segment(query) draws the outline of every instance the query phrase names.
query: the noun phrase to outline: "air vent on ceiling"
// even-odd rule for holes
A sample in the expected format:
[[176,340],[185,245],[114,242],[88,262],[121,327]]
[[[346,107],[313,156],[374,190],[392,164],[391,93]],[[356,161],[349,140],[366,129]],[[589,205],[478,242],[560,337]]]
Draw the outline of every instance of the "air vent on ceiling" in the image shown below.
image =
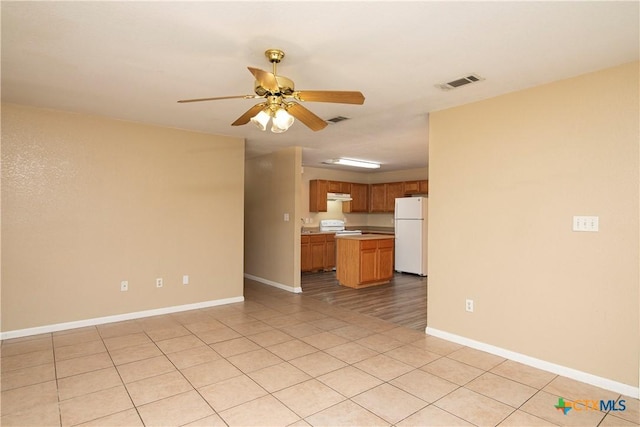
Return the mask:
[[335,124],[336,123],[338,123],[342,121],[349,120],[349,118],[342,116],[337,116],[335,117],[327,120],[327,121]]
[[469,75],[453,80],[449,82],[435,85],[437,87],[443,90],[447,91],[452,90],[459,87],[484,80],[485,79],[475,74],[469,74]]

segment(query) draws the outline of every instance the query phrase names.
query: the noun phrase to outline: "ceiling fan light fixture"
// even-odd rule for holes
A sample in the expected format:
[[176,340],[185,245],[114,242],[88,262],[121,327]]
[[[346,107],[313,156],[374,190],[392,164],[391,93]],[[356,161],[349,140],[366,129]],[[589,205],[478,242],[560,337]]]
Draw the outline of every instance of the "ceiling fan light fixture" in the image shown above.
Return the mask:
[[295,120],[293,116],[288,113],[284,108],[279,107],[275,112],[272,121],[272,126],[271,131],[275,133],[282,133],[288,130],[293,124]]
[[270,118],[270,116],[268,112],[268,108],[264,108],[266,109],[261,110],[258,114],[250,119],[250,121],[256,125],[261,131],[265,131]]
[[352,159],[341,158],[337,159],[331,159],[324,163],[340,165],[357,167],[373,169],[377,169],[381,166],[379,163],[367,161],[358,160]]

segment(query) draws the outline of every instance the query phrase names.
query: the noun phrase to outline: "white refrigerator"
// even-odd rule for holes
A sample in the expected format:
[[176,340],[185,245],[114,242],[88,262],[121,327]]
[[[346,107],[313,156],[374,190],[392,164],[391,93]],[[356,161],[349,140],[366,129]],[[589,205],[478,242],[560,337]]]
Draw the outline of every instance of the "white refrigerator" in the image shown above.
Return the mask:
[[427,239],[428,199],[424,197],[395,198],[395,212],[394,216],[395,234],[395,270],[401,272],[417,274],[421,276],[427,276]]

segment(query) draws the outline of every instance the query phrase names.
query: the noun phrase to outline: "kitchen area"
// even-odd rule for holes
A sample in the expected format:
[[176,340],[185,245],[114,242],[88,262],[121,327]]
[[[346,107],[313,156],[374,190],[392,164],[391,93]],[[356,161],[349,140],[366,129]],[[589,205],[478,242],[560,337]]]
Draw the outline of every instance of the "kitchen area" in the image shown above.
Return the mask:
[[[396,272],[416,274],[420,278],[427,275],[426,250],[426,237],[428,180],[412,180],[375,183],[371,184],[318,179],[308,181],[309,197],[309,217],[301,218],[301,271],[304,283],[305,274],[318,273],[334,277],[337,285],[358,289],[391,283]],[[316,213],[317,225],[313,221]]]

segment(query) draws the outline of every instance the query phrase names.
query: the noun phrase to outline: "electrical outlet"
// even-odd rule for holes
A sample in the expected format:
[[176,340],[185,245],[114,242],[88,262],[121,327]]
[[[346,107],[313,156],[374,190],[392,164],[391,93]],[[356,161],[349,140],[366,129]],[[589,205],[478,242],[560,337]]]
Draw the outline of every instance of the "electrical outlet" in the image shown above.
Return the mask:
[[471,299],[466,299],[466,303],[465,308],[467,312],[473,312],[474,310],[474,301]]
[[163,279],[161,278],[157,278],[156,281],[156,287],[159,288],[163,287]]
[[187,275],[183,275],[182,280],[182,284],[184,285],[188,285],[189,283],[189,276]]
[[128,291],[128,281],[121,281],[120,288],[121,291],[123,292]]

